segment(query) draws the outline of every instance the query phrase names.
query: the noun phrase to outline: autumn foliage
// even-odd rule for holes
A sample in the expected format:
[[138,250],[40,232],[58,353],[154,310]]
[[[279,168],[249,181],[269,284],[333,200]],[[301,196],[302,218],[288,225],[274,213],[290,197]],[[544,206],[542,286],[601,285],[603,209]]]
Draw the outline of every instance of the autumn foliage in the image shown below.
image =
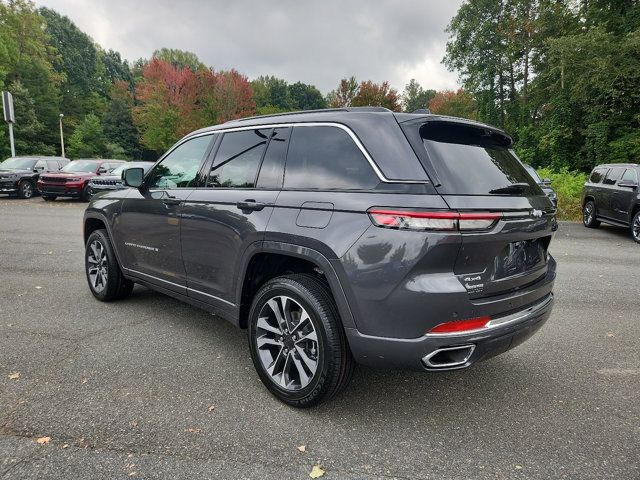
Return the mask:
[[448,90],[439,91],[429,102],[429,108],[431,112],[435,114],[446,115],[471,119],[477,119],[477,107],[472,95],[462,89],[456,91]]
[[203,126],[220,123],[253,114],[255,110],[255,104],[252,98],[252,92],[247,78],[234,70],[215,72],[209,69],[200,69],[195,72],[188,67],[181,68],[165,61],[154,58],[144,67],[142,79],[135,88],[138,104],[134,109],[134,119],[141,134],[141,141],[149,150],[161,151],[166,150],[182,136]]
[[401,100],[400,96],[396,90],[390,87],[389,83],[385,81],[381,84],[377,84],[371,81],[363,81],[359,85],[354,76],[341,80],[336,90],[332,91],[329,95],[329,103],[331,107],[336,108],[342,107],[379,106],[386,107],[393,111],[401,111]]

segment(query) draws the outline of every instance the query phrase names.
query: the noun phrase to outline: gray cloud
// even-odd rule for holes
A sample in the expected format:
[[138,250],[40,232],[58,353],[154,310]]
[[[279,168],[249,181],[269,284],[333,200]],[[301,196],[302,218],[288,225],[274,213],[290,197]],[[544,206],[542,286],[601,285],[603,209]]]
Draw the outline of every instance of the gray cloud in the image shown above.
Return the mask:
[[448,72],[441,63],[447,37],[444,29],[463,0],[366,1],[328,0],[311,2],[302,0],[260,1],[256,0],[218,1],[113,0],[107,1],[65,0],[39,0],[38,4],[52,8],[67,16],[105,48],[117,50],[129,60],[150,56],[154,50],[164,47],[185,49],[196,53],[204,63],[217,69],[235,68],[251,78],[261,75],[275,75],[291,82],[299,81],[314,84],[324,93],[334,88],[342,77],[354,75],[360,80],[369,79],[377,82],[388,80],[400,91],[413,76],[426,88],[456,88],[456,75]]

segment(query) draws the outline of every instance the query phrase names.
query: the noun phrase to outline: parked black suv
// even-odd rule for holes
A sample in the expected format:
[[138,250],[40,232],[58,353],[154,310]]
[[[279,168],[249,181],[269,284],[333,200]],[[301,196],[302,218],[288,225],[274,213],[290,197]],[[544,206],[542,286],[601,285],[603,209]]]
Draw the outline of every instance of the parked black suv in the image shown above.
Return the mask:
[[4,193],[12,195],[16,195],[20,198],[27,199],[32,197],[37,191],[36,187],[40,173],[45,172],[57,172],[69,162],[67,158],[57,157],[24,156],[26,157],[12,157],[7,159],[0,163],[0,193]]
[[125,183],[132,188],[102,194],[92,201],[85,214],[86,274],[92,294],[103,302],[128,296],[136,282],[218,314],[247,330],[251,355],[261,380],[276,397],[296,407],[310,406],[332,396],[348,383],[355,363],[436,371],[464,368],[518,345],[542,326],[551,313],[556,265],[548,250],[553,231],[555,208],[510,150],[512,140],[504,132],[480,123],[427,114],[396,114],[381,108],[329,110],[250,118],[196,131],[180,141],[143,176],[142,168],[125,170]]
[[584,186],[582,201],[584,225],[589,228],[597,228],[601,221],[615,225],[630,227],[632,235],[635,241],[640,243],[640,191],[638,187],[640,174],[640,164],[609,164],[596,166]]
[[543,179],[542,180],[538,173],[531,165],[524,164],[527,171],[541,188],[543,192],[547,195],[553,204],[556,209],[557,207],[557,194],[551,186],[551,180],[547,178]]
[[123,183],[122,174],[125,169],[135,167],[142,167],[145,174],[153,164],[153,162],[139,161],[135,162],[129,161],[119,165],[110,172],[90,179],[88,185],[90,197],[101,192],[121,189],[126,188]]

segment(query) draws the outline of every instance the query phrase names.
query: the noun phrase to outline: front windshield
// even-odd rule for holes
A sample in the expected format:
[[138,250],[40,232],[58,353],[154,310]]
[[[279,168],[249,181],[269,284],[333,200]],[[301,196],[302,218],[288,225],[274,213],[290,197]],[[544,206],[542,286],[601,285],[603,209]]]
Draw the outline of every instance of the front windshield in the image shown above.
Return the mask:
[[0,163],[0,169],[7,170],[32,170],[37,162],[37,159],[31,158],[10,158]]
[[98,163],[94,161],[88,161],[81,160],[77,161],[73,161],[64,166],[60,171],[65,172],[96,172],[98,165]]
[[542,181],[539,176],[536,170],[532,167],[528,165],[525,165],[525,167],[527,171],[537,183],[541,183]]

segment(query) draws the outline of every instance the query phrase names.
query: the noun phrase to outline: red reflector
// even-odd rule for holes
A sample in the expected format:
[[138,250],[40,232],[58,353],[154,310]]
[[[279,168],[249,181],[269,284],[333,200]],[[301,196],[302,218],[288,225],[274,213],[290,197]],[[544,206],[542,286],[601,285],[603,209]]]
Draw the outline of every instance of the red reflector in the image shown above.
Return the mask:
[[483,317],[480,317],[471,319],[454,321],[442,323],[431,329],[428,333],[458,333],[476,330],[484,328],[491,319],[488,315]]

